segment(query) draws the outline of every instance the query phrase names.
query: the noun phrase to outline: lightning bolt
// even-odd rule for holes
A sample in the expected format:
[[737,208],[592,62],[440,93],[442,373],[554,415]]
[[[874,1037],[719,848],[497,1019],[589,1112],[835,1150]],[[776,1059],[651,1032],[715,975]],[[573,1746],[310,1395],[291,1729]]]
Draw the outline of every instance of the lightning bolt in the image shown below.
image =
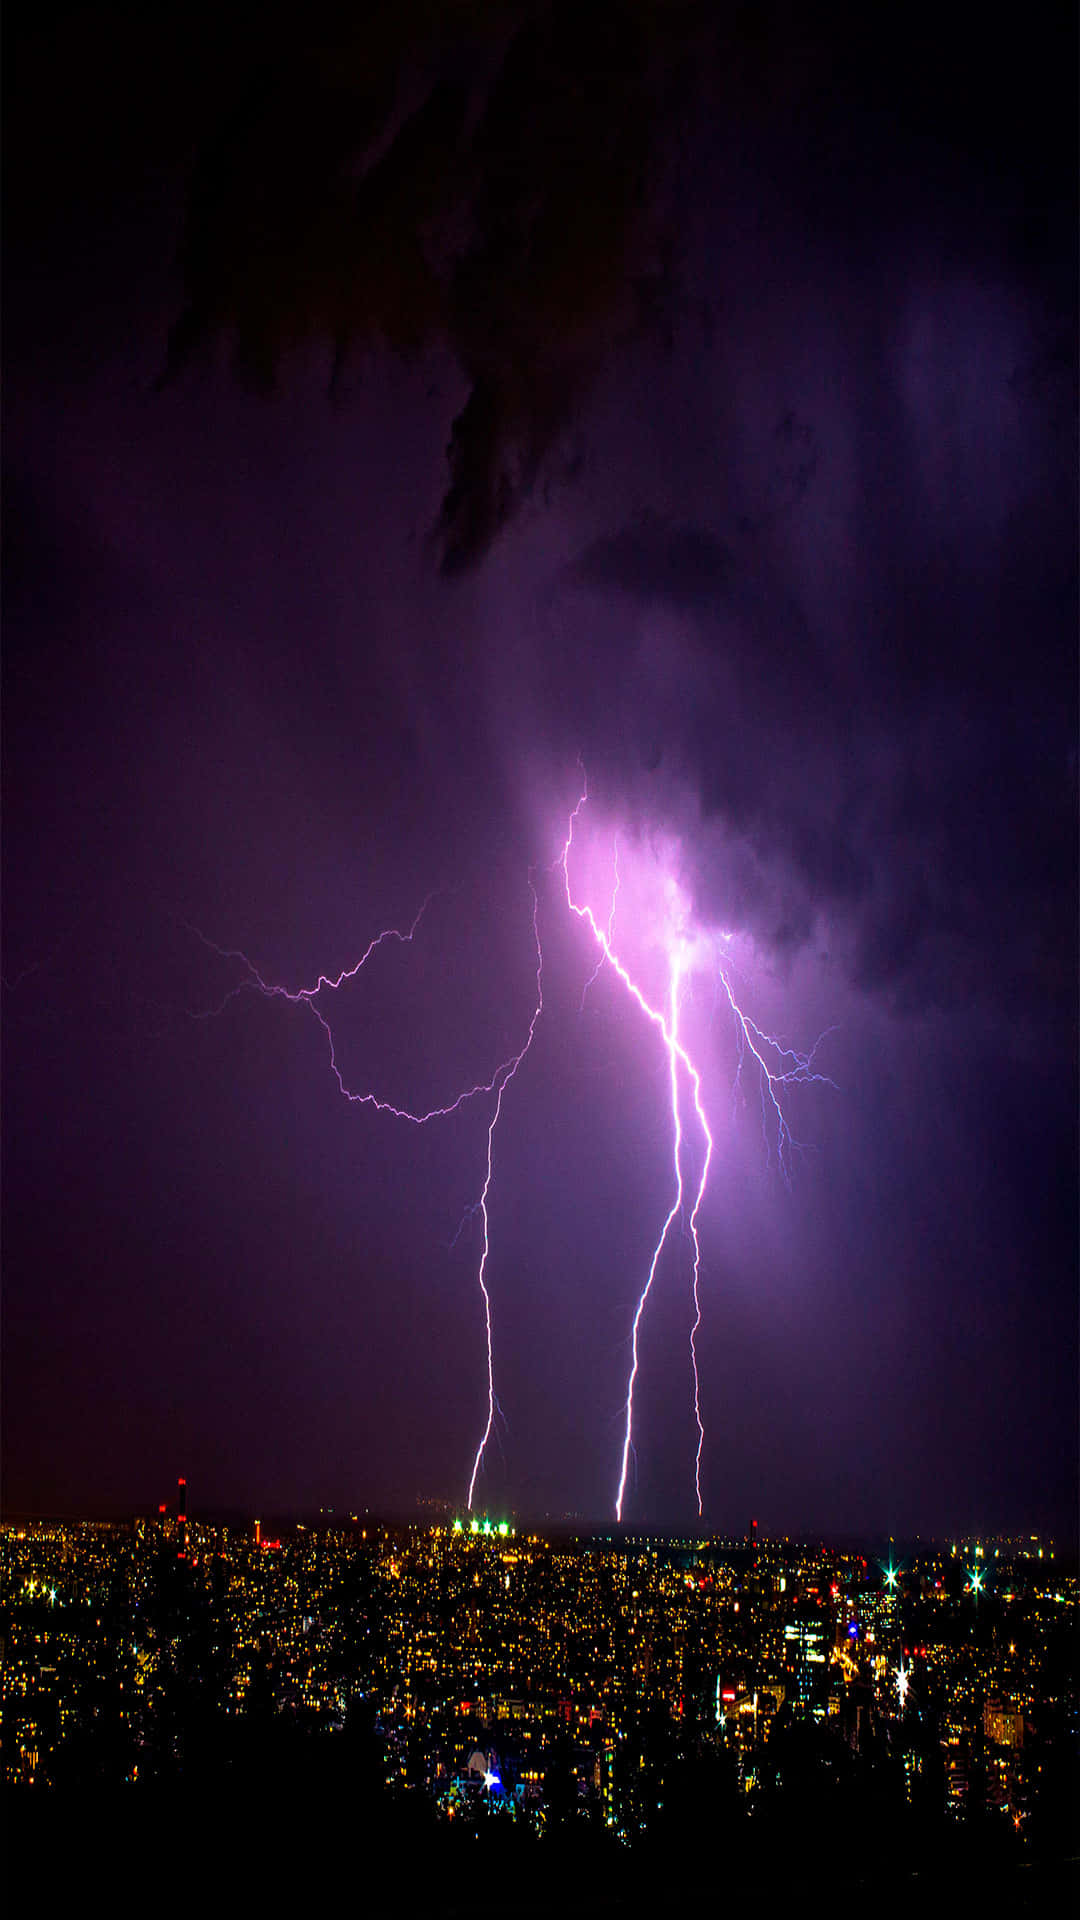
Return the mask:
[[[619,889],[618,842],[616,838],[613,844],[613,883],[611,903],[607,926],[607,944],[609,948],[614,938],[614,927]],[[583,1013],[588,992],[594,984],[604,964],[606,953],[601,948],[595,967],[583,986],[579,1011]]]
[[330,1068],[343,1098],[351,1104],[370,1107],[376,1111],[418,1126],[453,1115],[473,1099],[499,1091],[520,1063],[521,1053],[501,1061],[489,1078],[464,1089],[449,1102],[418,1112],[399,1106],[369,1090],[358,1091],[347,1085],[337,1059],[333,1031],[329,1019],[315,1002],[324,990],[335,992],[356,978],[373,954],[388,941],[410,945],[435,894],[428,895],[407,931],[388,927],[372,938],[360,959],[334,976],[320,974],[313,986],[292,989],[277,983],[267,982],[243,950],[222,948],[188,921],[183,922],[190,932],[221,959],[241,962],[249,976],[230,989],[214,1007],[189,1014],[192,1019],[204,1020],[219,1017],[237,996],[247,991],[256,991],[268,999],[282,999],[292,1005],[304,1006],[312,1015],[326,1034]]
[[479,1203],[482,1226],[482,1251],[478,1275],[478,1282],[483,1300],[487,1358],[488,1408],[486,1424],[474,1458],[467,1499],[468,1509],[472,1509],[475,1486],[494,1421],[495,1405],[493,1345],[491,1301],[486,1279],[486,1271],[490,1248],[488,1198],[492,1180],[494,1137],[502,1111],[503,1096],[529,1051],[543,1008],[543,960],[538,921],[538,898],[531,873],[529,882],[533,905],[533,928],[537,961],[536,976],[536,1001],[524,1045],[508,1066],[498,1085],[496,1102],[487,1133],[486,1172]]
[[[786,1186],[791,1186],[791,1154],[803,1150],[790,1131],[781,1101],[781,1090],[792,1085],[820,1084],[835,1089],[837,1084],[828,1076],[814,1070],[814,1060],[825,1039],[837,1029],[831,1027],[825,1030],[806,1054],[785,1046],[781,1041],[761,1030],[741,1008],[735,998],[728,973],[722,964],[718,967],[718,980],[728,1001],[735,1023],[739,1051],[734,1092],[737,1088],[747,1052],[759,1067],[763,1136],[768,1162],[772,1163],[774,1138],[776,1164]],[[775,1134],[770,1133],[770,1113],[775,1126]],[[767,1054],[772,1056],[774,1064],[768,1065]]]
[[692,1293],[694,1316],[689,1338],[695,1416],[698,1432],[698,1441],[695,1459],[695,1489],[699,1517],[704,1513],[701,1480],[701,1466],[705,1435],[700,1402],[700,1386],[696,1340],[702,1317],[699,1287],[701,1255],[698,1227],[698,1218],[705,1193],[713,1151],[713,1141],[702,1103],[700,1077],[692,1072],[691,1083],[696,1114],[706,1144],[698,1187],[688,1223],[693,1248]]
[[[570,815],[562,850],[549,871],[561,869],[568,911],[589,928],[597,950],[596,963],[584,986],[580,1007],[606,961],[662,1040],[668,1058],[672,1124],[673,1197],[656,1242],[631,1324],[631,1357],[624,1408],[624,1428],[615,1505],[616,1519],[622,1521],[633,1442],[634,1397],[640,1366],[639,1342],[644,1314],[673,1224],[682,1214],[692,1252],[689,1348],[697,1439],[693,1478],[699,1515],[703,1513],[702,1464],[705,1437],[697,1346],[702,1319],[700,1222],[715,1146],[705,1107],[701,1074],[680,1036],[680,1007],[684,984],[694,965],[689,944],[681,932],[669,941],[667,1006],[653,1005],[614,948],[616,908],[620,889],[618,845],[615,841],[613,887],[606,925],[601,925],[586,901],[575,897],[570,873],[575,828],[589,795],[582,764],[582,792]],[[492,1300],[488,1280],[491,1243],[489,1204],[494,1174],[496,1136],[507,1092],[529,1053],[543,1009],[543,958],[535,877],[528,875],[536,962],[535,1001],[522,1045],[483,1079],[445,1102],[418,1113],[345,1082],[325,999],[356,979],[373,955],[385,944],[411,945],[435,894],[428,895],[408,928],[385,928],[370,940],[357,962],[335,974],[320,973],[312,985],[293,989],[267,980],[242,950],[221,948],[190,923],[188,930],[219,957],[244,967],[244,975],[213,1008],[189,1016],[203,1020],[220,1015],[239,994],[250,991],[305,1008],[324,1030],[330,1068],[343,1099],[419,1127],[457,1113],[471,1100],[495,1095],[486,1134],[484,1175],[479,1198],[465,1216],[481,1218],[482,1242],[477,1278],[482,1303],[486,1353],[487,1414],[470,1473],[467,1500],[470,1511],[496,1413]],[[793,1084],[835,1084],[814,1067],[825,1033],[806,1054],[764,1032],[742,1008],[733,990],[730,961],[719,961],[714,992],[717,1003],[726,998],[735,1027],[737,1059],[732,1091],[734,1101],[748,1060],[758,1067],[765,1156],[790,1187],[791,1157],[800,1147],[789,1129],[783,1098]],[[699,1175],[687,1213],[688,1191],[683,1172],[683,1104],[687,1091],[703,1145]]]
[[[668,1054],[673,1132],[674,1199],[661,1227],[631,1326],[631,1361],[624,1408],[624,1434],[615,1504],[616,1520],[622,1520],[629,1463],[633,1447],[634,1392],[639,1369],[639,1335],[644,1312],[671,1227],[685,1206],[682,1153],[684,1138],[680,1100],[680,1076],[687,1082],[704,1147],[700,1176],[687,1223],[692,1252],[691,1288],[693,1316],[689,1339],[694,1411],[698,1437],[695,1461],[695,1487],[699,1516],[703,1511],[701,1472],[705,1433],[702,1415],[697,1340],[702,1318],[700,1291],[701,1257],[699,1221],[715,1147],[703,1100],[701,1074],[679,1036],[679,1010],[686,961],[677,946],[670,954],[668,1013],[653,1005],[612,948],[616,887],[607,929],[602,928],[587,903],[575,898],[569,873],[575,826],[589,796],[583,767],[583,790],[570,816],[564,846],[556,864],[562,868],[568,909],[588,926],[600,954],[588,987],[606,959],[646,1018],[658,1029]],[[790,1157],[799,1148],[790,1131],[783,1106],[783,1091],[793,1085],[812,1083],[835,1085],[814,1068],[815,1055],[826,1035],[822,1034],[809,1053],[798,1052],[763,1031],[736,1001],[728,970],[721,962],[717,975],[735,1022],[738,1048],[736,1088],[748,1053],[759,1066],[763,1131],[770,1162],[775,1138],[775,1159],[786,1184],[790,1185]]]
[[[679,1066],[683,1067],[691,1083],[695,1108],[706,1143],[705,1160],[691,1218],[691,1233],[695,1251],[693,1287],[697,1316],[690,1339],[695,1388],[695,1407],[699,1431],[697,1474],[700,1513],[700,1460],[704,1437],[694,1341],[700,1320],[698,1285],[700,1262],[697,1220],[707,1181],[713,1143],[701,1098],[700,1074],[678,1037],[680,971],[677,959],[671,966],[669,1017],[649,1002],[612,947],[611,934],[600,927],[588,905],[573,898],[570,875],[570,859],[575,824],[588,796],[587,781],[571,816],[560,860],[569,910],[588,926],[600,951],[601,961],[607,960],[643,1013],[660,1032],[669,1057],[674,1144],[675,1196],[661,1230],[633,1319],[631,1333],[631,1365],[626,1392],[624,1437],[615,1506],[616,1518],[621,1522],[632,1441],[634,1392],[639,1366],[638,1338],[642,1318],[668,1234],[683,1205],[682,1128],[679,1098]],[[614,900],[608,928],[613,926]]]
[[495,1104],[487,1130],[486,1169],[479,1201],[467,1211],[481,1215],[483,1245],[477,1278],[483,1302],[487,1382],[487,1420],[473,1463],[468,1490],[468,1508],[472,1508],[475,1486],[494,1421],[495,1407],[492,1308],[486,1275],[490,1251],[488,1200],[493,1174],[494,1139],[503,1108],[504,1096],[530,1049],[543,1008],[543,961],[536,890],[531,871],[529,878],[536,963],[536,1000],[522,1047],[499,1065],[489,1079],[466,1088],[448,1103],[417,1113],[383,1099],[371,1090],[358,1091],[348,1086],[338,1063],[332,1026],[316,1001],[324,991],[334,993],[357,977],[373,954],[387,942],[411,944],[434,895],[429,893],[408,929],[386,928],[372,938],[358,961],[334,975],[320,974],[313,985],[294,989],[266,980],[244,951],[221,947],[188,921],[183,923],[194,936],[222,959],[240,963],[248,974],[213,1007],[191,1014],[192,1019],[217,1018],[241,992],[256,991],[264,997],[306,1007],[326,1034],[330,1067],[342,1096],[351,1104],[365,1106],[418,1126],[455,1114],[470,1100],[495,1092]]
[[670,1028],[660,1020],[669,1054],[674,1139],[675,1196],[655,1247],[644,1288],[639,1298],[632,1325],[631,1346],[631,1365],[625,1405],[625,1426],[620,1475],[615,1504],[616,1518],[621,1521],[632,1438],[634,1388],[639,1366],[638,1337],[640,1324],[668,1233],[683,1204],[683,1184],[681,1166],[682,1133],[678,1089],[678,1065],[681,1051],[677,1036],[678,996],[678,975],[673,968],[671,983]]

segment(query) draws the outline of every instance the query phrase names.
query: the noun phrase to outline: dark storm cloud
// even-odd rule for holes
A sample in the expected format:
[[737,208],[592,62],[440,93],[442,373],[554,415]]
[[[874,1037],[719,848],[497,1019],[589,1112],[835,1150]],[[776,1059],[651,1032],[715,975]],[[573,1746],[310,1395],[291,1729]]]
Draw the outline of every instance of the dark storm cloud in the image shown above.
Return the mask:
[[[895,16],[892,44],[840,9],[810,41],[780,10],[731,28],[708,7],[475,7],[437,15],[407,5],[344,27],[332,12],[311,32],[263,36],[256,78],[236,97],[194,177],[183,251],[188,304],[172,335],[173,373],[205,342],[226,338],[242,373],[268,386],[306,338],[332,341],[338,370],[380,344],[406,354],[448,344],[468,389],[447,443],[448,477],[435,533],[445,575],[473,568],[533,498],[566,429],[587,420],[595,384],[635,339],[684,343],[695,302],[723,352],[753,320],[740,311],[741,282],[776,249],[791,286],[746,353],[765,372],[799,356],[800,274],[838,282],[839,385],[815,409],[786,402],[760,427],[766,465],[751,495],[706,519],[645,510],[594,537],[563,577],[573,587],[640,607],[635,637],[607,646],[602,626],[535,671],[561,689],[549,734],[606,761],[673,773],[710,818],[743,837],[759,867],[758,919],[773,945],[798,945],[823,914],[837,919],[856,979],[921,1004],[984,992],[1064,1003],[1072,958],[1057,909],[1075,858],[1069,709],[1060,698],[1075,580],[1067,564],[1073,400],[1061,318],[1012,325],[1014,296],[1053,302],[1065,188],[1040,23],[1009,56],[959,14],[935,17],[930,61],[915,16]],[[825,499],[824,550],[855,578],[855,609],[805,605],[796,548],[817,494]],[[833,512],[844,422],[855,421],[852,511]],[[786,215],[756,234],[747,214],[773,197]],[[720,907],[701,868],[701,906]],[[740,448],[719,442],[715,458],[736,464]]]
[[[767,143],[798,127],[804,139],[791,199],[813,223],[831,219],[830,201],[861,193],[867,222],[890,200],[915,143],[924,173],[949,172],[957,154],[996,175],[1017,168],[1030,188],[1017,205],[1015,247],[1033,258],[1048,248],[1045,179],[1063,159],[1059,42],[1036,16],[1020,45],[999,46],[967,10],[824,11],[813,32],[785,5],[744,11],[630,0],[608,6],[475,4],[436,9],[417,0],[391,8],[319,10],[310,21],[272,9],[222,62],[225,98],[192,177],[182,259],[188,301],[172,332],[168,370],[175,375],[205,343],[226,339],[242,376],[268,388],[292,348],[315,337],[331,342],[339,374],[358,353],[386,345],[405,354],[448,343],[468,388],[447,443],[448,480],[437,528],[443,571],[453,575],[479,561],[533,493],[561,433],[613,354],[652,323],[671,336],[686,210],[702,187],[692,176],[695,121],[710,120]],[[814,462],[789,418],[794,486],[806,485]]]
[[[428,888],[446,882],[408,952],[386,945],[335,1016],[356,1082],[425,1102],[490,1069],[534,1005],[528,865],[537,874],[546,1010],[499,1127],[491,1263],[506,1463],[490,1449],[488,1485],[542,1509],[605,1512],[634,1290],[671,1193],[664,1062],[605,971],[580,1003],[592,956],[549,871],[586,760],[597,846],[682,856],[700,918],[744,932],[752,1011],[801,1046],[828,1027],[823,1071],[792,1120],[811,1147],[787,1192],[762,1169],[760,1128],[721,1008],[707,1031],[709,1096],[726,1137],[711,1179],[705,1254],[710,1523],[815,1524],[936,1526],[1075,1514],[1075,185],[1068,110],[1076,60],[1046,13],[999,42],[975,10],[725,10],[642,6],[33,10],[7,75],[5,699],[5,1251],[6,1484],[19,1503],[130,1503],[187,1461],[210,1503],[459,1495],[484,1406],[475,1231],[454,1232],[480,1188],[488,1112],[419,1132],[343,1106],[314,1020],[248,993],[205,1021],[236,978],[180,918],[291,986],[352,963],[380,926],[408,926]],[[647,1326],[639,1511],[670,1523],[692,1509],[684,1269],[673,1247]],[[245,377],[197,364],[223,346]],[[186,287],[172,275],[184,206]],[[179,315],[174,373],[155,388]],[[708,1022],[705,983],[686,1020]]]
[[669,599],[676,606],[697,606],[718,600],[730,581],[733,560],[730,551],[709,529],[691,526],[671,527],[650,518],[640,525],[597,540],[580,556],[570,576],[581,585],[615,589],[645,598]]
[[[788,193],[770,182],[762,151],[733,171],[730,146],[702,135],[702,172],[754,213],[732,237],[715,208],[703,214],[691,277],[698,288],[728,287],[721,330],[703,352],[682,329],[683,365],[661,380],[662,399],[621,430],[620,459],[635,474],[654,458],[654,497],[672,502],[664,515],[650,507],[593,538],[565,570],[549,643],[562,654],[554,685],[572,690],[581,736],[634,809],[683,829],[699,909],[724,924],[731,916],[732,834],[742,843],[738,907],[772,948],[796,947],[819,929],[859,984],[907,1008],[993,1006],[1023,1041],[1055,1045],[1072,1031],[1075,974],[1076,770],[1076,357],[1061,352],[1076,296],[1059,263],[1067,257],[1065,179],[1040,183],[1041,233],[1058,223],[1057,257],[1021,245],[1016,210],[1035,189],[1020,165],[973,179],[966,161],[939,154],[928,178],[918,148],[897,137],[889,192],[868,196],[861,178],[817,180],[816,221],[804,218],[816,189],[802,144],[786,147]],[[681,494],[657,459],[665,410],[683,441]],[[694,831],[694,811],[723,829],[728,843]]]
[[[833,767],[851,743],[829,664],[793,596],[764,587],[751,531],[744,522],[724,538],[707,527],[672,525],[648,513],[632,525],[592,542],[565,576],[571,587],[587,591],[582,625],[589,625],[588,594],[596,594],[619,609],[612,627],[601,626],[589,653],[568,664],[567,683],[580,689],[583,676],[596,675],[589,745],[616,791],[623,790],[628,807],[682,831],[694,853],[698,910],[723,921],[732,913],[732,898],[708,878],[715,850],[701,848],[700,819],[684,814],[687,792],[706,821],[714,817],[750,844],[763,860],[749,889],[742,888],[742,908],[774,948],[798,944],[810,936],[817,904],[848,901],[866,882],[864,857],[832,813],[819,810],[838,789]],[[637,737],[639,768],[627,767],[626,745]],[[796,798],[817,787],[819,808]],[[731,856],[723,862],[723,888],[730,886]],[[835,803],[842,814],[847,799],[841,791]]]
[[[1063,904],[1073,893],[1076,859],[1076,789],[1067,650],[1075,600],[1066,578],[1055,580],[1032,528],[977,529],[958,540],[947,576],[908,526],[909,581],[892,607],[872,549],[864,561],[866,616],[880,626],[875,645],[852,638],[850,655],[830,662],[798,600],[766,587],[751,543],[648,519],[591,543],[568,574],[574,586],[620,600],[629,610],[610,636],[566,664],[596,751],[625,784],[625,746],[637,735],[646,774],[668,769],[697,798],[702,814],[745,837],[759,861],[756,894],[743,905],[772,946],[806,940],[820,915],[849,946],[854,978],[917,1006],[997,999],[1024,1020],[1035,1006],[1056,1020],[1072,1001],[1074,940]],[[725,919],[727,870],[699,846],[696,880],[700,909]],[[638,772],[625,790],[636,806],[677,823],[677,809],[661,781],[651,806]],[[1017,655],[1016,633],[1025,634],[1025,658]],[[581,686],[596,675],[592,702]],[[589,625],[588,610],[569,630]]]
[[[807,940],[819,918],[848,953],[855,980],[914,1005],[951,1005],[989,999],[1019,1018],[1055,1021],[1072,1005],[1074,940],[1066,903],[1073,895],[1076,861],[1076,787],[1065,660],[1048,659],[1033,635],[1031,660],[1021,664],[993,633],[970,685],[926,685],[917,709],[897,694],[893,661],[829,685],[811,636],[797,619],[778,620],[773,606],[766,626],[732,610],[728,579],[715,604],[676,636],[659,625],[662,673],[649,638],[664,600],[656,579],[616,651],[575,660],[579,712],[590,713],[580,680],[592,668],[600,674],[589,739],[612,784],[641,812],[680,827],[679,790],[695,796],[704,823],[715,820],[744,839],[756,859],[755,875],[741,902],[748,922],[775,948]],[[700,913],[723,922],[731,917],[730,864],[690,821],[686,840]],[[623,586],[628,599],[641,589],[641,550],[635,550]],[[925,607],[923,644],[948,648],[951,636],[931,627]],[[1069,627],[1049,607],[1034,617],[1052,621],[1061,641]],[[641,764],[634,774],[625,751],[637,732]]]
[[183,257],[188,303],[172,334],[169,369],[175,374],[207,339],[227,336],[240,373],[269,387],[290,347],[314,336],[332,340],[339,370],[364,349],[386,345],[405,353],[446,341],[468,383],[468,396],[449,433],[447,486],[437,527],[443,570],[454,574],[481,559],[530,494],[572,409],[618,341],[636,333],[654,306],[663,268],[649,172],[668,41],[678,16],[638,5],[611,8],[479,6],[432,14],[426,5],[368,12],[361,27],[264,49],[263,71],[229,112],[227,129],[203,157],[192,188]]

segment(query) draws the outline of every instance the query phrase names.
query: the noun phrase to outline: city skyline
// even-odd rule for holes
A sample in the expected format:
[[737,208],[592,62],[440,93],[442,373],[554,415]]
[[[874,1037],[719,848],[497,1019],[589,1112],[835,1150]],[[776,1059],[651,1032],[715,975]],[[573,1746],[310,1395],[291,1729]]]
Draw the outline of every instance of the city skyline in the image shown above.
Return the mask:
[[124,1525],[0,1526],[0,1597],[4,1650],[0,1750],[4,1785],[69,1798],[89,1785],[138,1790],[151,1815],[182,1791],[204,1827],[216,1787],[283,1794],[295,1817],[311,1795],[322,1827],[334,1781],[385,1821],[408,1817],[433,1869],[459,1826],[499,1846],[487,1823],[502,1821],[521,1847],[574,1828],[610,1892],[623,1883],[616,1841],[636,1860],[692,1845],[703,1805],[735,1835],[769,1830],[805,1845],[824,1815],[845,1807],[849,1841],[865,1836],[845,1865],[855,1880],[877,1866],[883,1833],[893,1833],[914,1882],[929,1864],[1046,1870],[1068,1838],[1070,1769],[1075,1774],[1075,1578],[1037,1539],[930,1546],[870,1559],[832,1544],[768,1540],[569,1539],[458,1520],[437,1525],[294,1528],[280,1537],[210,1525],[190,1513],[183,1479],[171,1508]]
[[255,34],[202,8],[11,10],[6,31],[3,1103],[3,1513],[150,1511],[181,1463],[202,1513],[412,1512],[417,1498],[657,1531],[863,1538],[1042,1534],[1075,1552],[1077,1521],[1077,507],[1074,30],[1036,7],[1017,46],[1000,45],[968,8],[917,11],[882,45],[857,9],[727,26],[716,9],[465,7],[441,28],[409,0],[384,20],[270,9]]
[[493,1544],[520,1536],[596,1548],[606,1543],[623,1552],[646,1542],[661,1547],[729,1548],[754,1553],[759,1545],[846,1554],[865,1561],[868,1554],[880,1568],[924,1554],[947,1553],[962,1559],[1056,1560],[1063,1572],[1074,1577],[1080,1564],[1076,1541],[1068,1528],[1063,1537],[1025,1528],[1007,1534],[980,1527],[938,1535],[916,1530],[898,1534],[883,1525],[864,1533],[838,1533],[808,1525],[792,1531],[770,1531],[749,1513],[744,1524],[725,1529],[707,1526],[699,1515],[683,1528],[600,1515],[594,1519],[578,1511],[527,1511],[507,1503],[488,1506],[434,1493],[417,1493],[412,1502],[399,1508],[362,1503],[278,1509],[273,1505],[225,1508],[201,1503],[196,1489],[192,1507],[185,1475],[172,1487],[159,1487],[151,1499],[105,1508],[47,1512],[4,1508],[0,1524],[10,1530],[74,1526],[124,1531],[195,1524],[208,1532],[254,1537],[255,1544],[279,1545],[285,1536],[342,1535],[358,1544],[372,1533],[420,1535],[430,1530],[461,1541]]

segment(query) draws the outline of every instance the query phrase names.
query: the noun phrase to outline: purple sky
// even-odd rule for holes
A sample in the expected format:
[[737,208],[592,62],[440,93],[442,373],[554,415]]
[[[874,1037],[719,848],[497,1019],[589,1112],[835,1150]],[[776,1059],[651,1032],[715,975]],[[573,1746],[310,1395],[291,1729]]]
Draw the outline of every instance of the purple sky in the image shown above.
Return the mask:
[[[501,1116],[489,1213],[499,1421],[478,1493],[494,1509],[607,1517],[618,1474],[631,1316],[672,1191],[666,1055],[610,975],[580,997],[596,956],[551,873],[588,764],[591,903],[603,918],[613,835],[632,875],[616,944],[665,991],[648,928],[650,876],[677,878],[699,930],[730,931],[745,1011],[818,1059],[837,1087],[796,1090],[791,1190],[767,1164],[754,1088],[734,1090],[736,1035],[702,972],[686,1009],[718,1148],[701,1223],[705,1521],[718,1528],[908,1532],[1074,1526],[1076,1498],[1076,328],[1071,46],[1036,7],[1022,45],[987,42],[985,12],[896,13],[893,47],[839,12],[809,40],[782,10],[729,34],[709,9],[616,7],[586,45],[575,8],[468,7],[436,43],[408,4],[378,33],[297,9],[219,24],[213,11],[12,8],[6,69],[5,362],[3,1499],[8,1510],[133,1509],[187,1471],[194,1509],[391,1505],[462,1494],[486,1411],[476,1223],[455,1234],[482,1184],[490,1099],[423,1131],[341,1101],[313,1018],[248,992],[202,1021],[244,971],[213,956],[189,926],[293,988],[345,966],[440,887],[411,948],[384,947],[332,1009],[346,1077],[402,1105],[442,1103],[521,1046],[534,1000],[530,867],[536,867],[546,1010]],[[687,1243],[667,1252],[643,1324],[629,1517],[679,1527],[694,1515]]]

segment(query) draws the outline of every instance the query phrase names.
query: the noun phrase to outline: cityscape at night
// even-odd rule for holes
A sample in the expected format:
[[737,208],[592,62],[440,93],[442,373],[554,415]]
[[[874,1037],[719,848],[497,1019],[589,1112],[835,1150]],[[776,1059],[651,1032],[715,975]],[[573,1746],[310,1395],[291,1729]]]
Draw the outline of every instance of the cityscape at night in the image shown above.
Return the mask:
[[0,1762],[25,1890],[98,1869],[182,1902],[315,1905],[349,1886],[370,1912],[662,1914],[745,1901],[757,1913],[1051,1912],[1074,1891],[1080,1850],[1080,1072],[1080,397],[1076,13],[1038,0],[1007,26],[969,0],[899,7],[708,0],[152,0],[10,0],[3,28],[3,433]]
[[130,1788],[153,1813],[212,1822],[214,1803],[257,1791],[293,1819],[332,1784],[363,1799],[363,1829],[411,1817],[412,1843],[442,1868],[470,1835],[503,1849],[498,1858],[544,1872],[545,1853],[577,1842],[580,1873],[603,1873],[626,1894],[628,1871],[699,1854],[703,1819],[727,1854],[732,1885],[744,1850],[783,1844],[803,1848],[818,1823],[845,1823],[848,1876],[870,1888],[885,1848],[898,1848],[897,1882],[911,1894],[920,1871],[1002,1876],[1016,1891],[1020,1869],[1056,1863],[1070,1848],[1078,1780],[1077,1578],[1048,1539],[891,1543],[882,1554],[760,1537],[755,1522],[740,1539],[531,1531],[483,1514],[392,1526],[361,1514],[323,1515],[281,1526],[209,1524],[188,1511],[185,1481],[173,1500],[127,1522],[8,1522],[0,1535],[3,1778],[44,1804],[90,1805],[99,1831],[107,1792]]

